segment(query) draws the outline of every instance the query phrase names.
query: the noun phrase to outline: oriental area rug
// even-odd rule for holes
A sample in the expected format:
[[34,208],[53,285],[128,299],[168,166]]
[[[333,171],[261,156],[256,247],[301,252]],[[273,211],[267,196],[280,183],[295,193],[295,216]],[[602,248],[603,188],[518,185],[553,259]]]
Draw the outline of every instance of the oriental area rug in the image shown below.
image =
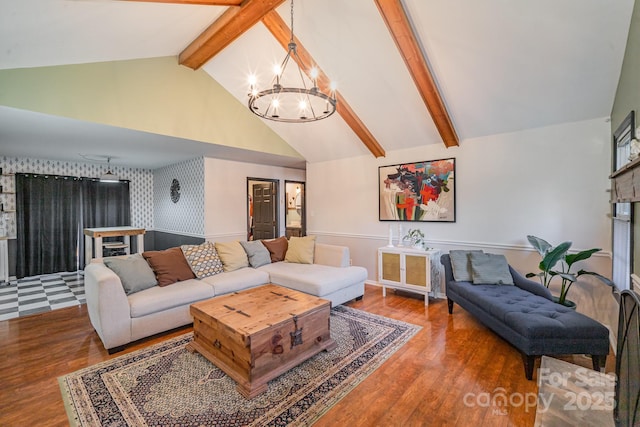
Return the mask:
[[58,379],[71,426],[266,426],[304,426],[311,425],[376,369],[420,330],[418,326],[342,306],[331,309],[330,325],[331,335],[338,347],[329,352],[322,352],[268,383],[268,390],[252,399],[246,399],[237,391],[235,382],[201,355],[189,352],[184,346],[193,339],[192,332],[69,374]]

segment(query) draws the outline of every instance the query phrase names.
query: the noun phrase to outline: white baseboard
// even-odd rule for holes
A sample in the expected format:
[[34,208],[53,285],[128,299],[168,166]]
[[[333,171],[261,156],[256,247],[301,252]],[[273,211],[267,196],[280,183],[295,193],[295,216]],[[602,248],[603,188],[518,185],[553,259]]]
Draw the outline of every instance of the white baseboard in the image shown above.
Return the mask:
[[[365,280],[365,285],[370,285],[382,288],[382,284],[375,281],[367,280],[366,282]],[[440,292],[432,296],[430,293],[431,298],[432,297],[438,299],[446,299],[446,294]],[[409,290],[407,290],[399,289],[406,292],[412,292]],[[394,289],[394,288],[387,286],[388,289]]]

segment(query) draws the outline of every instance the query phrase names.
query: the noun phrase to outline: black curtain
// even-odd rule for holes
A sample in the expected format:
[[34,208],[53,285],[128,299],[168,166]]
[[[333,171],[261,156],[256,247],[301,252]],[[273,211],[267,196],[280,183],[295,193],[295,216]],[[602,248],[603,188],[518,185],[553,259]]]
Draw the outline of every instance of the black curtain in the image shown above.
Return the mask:
[[129,181],[122,181],[115,183],[104,183],[97,180],[85,180],[81,180],[82,193],[83,197],[82,208],[83,228],[104,227],[127,226],[131,225],[130,210],[129,185]]
[[[82,196],[80,233],[85,228],[106,227],[127,226],[131,226],[129,187],[129,181],[124,181],[104,183],[97,180],[87,179],[81,180]],[[78,256],[80,268],[85,265],[85,247],[83,238],[79,244],[79,252]],[[103,240],[108,241],[109,237]]]
[[83,228],[130,225],[129,182],[124,180],[118,183],[101,183],[94,179],[48,175],[27,174],[17,173],[15,177],[16,182],[17,257],[16,264],[16,276],[20,278],[29,276],[67,271],[75,271],[84,266],[84,243]]
[[79,238],[75,225],[79,219],[77,206],[79,205],[80,197],[77,179],[66,177],[26,174],[17,173],[15,177],[16,187],[17,252],[17,269],[16,274],[18,278],[34,275],[65,271],[75,271],[77,264],[77,245]]

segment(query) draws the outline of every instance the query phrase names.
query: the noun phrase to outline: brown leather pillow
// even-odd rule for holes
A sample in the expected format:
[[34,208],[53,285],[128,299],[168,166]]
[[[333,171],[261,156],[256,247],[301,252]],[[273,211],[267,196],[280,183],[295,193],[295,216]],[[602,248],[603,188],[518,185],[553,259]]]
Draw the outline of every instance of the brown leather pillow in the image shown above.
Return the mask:
[[265,247],[269,250],[272,263],[277,262],[284,261],[285,257],[288,247],[288,240],[283,236],[272,240],[261,240]]
[[142,255],[154,271],[159,286],[166,286],[177,282],[195,278],[195,276],[188,263],[180,247],[176,247],[160,251],[147,251],[142,253]]

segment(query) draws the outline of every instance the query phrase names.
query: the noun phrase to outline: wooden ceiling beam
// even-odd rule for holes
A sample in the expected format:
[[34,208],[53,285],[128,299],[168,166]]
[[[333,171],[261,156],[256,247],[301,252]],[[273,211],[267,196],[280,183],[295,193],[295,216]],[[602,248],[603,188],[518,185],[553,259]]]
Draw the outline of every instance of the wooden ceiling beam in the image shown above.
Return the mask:
[[160,3],[179,4],[201,5],[218,6],[240,6],[243,0],[125,0],[123,1],[138,2]]
[[440,93],[436,85],[416,36],[410,24],[409,20],[400,0],[374,0],[385,22],[410,73],[444,143],[448,147],[459,146],[459,139]]
[[179,63],[195,70],[199,68],[255,24],[265,15],[281,4],[285,0],[244,0],[239,7],[230,7],[212,24],[179,54]]
[[[346,101],[338,91],[336,91],[336,100],[337,98],[336,110],[346,123],[362,141],[363,143],[376,158],[385,156],[385,151],[368,129],[351,108]],[[278,13],[274,10],[264,15],[262,21],[266,27],[285,50],[288,50],[288,46],[291,36],[291,30]],[[314,67],[318,70],[317,84],[320,90],[326,93],[331,92],[331,82],[327,75],[322,71],[308,51],[304,47],[297,38],[294,38],[297,48],[298,55],[303,64],[297,64],[303,68],[310,67],[302,71],[308,74],[310,68]],[[292,56],[292,59],[296,60],[296,58]]]

